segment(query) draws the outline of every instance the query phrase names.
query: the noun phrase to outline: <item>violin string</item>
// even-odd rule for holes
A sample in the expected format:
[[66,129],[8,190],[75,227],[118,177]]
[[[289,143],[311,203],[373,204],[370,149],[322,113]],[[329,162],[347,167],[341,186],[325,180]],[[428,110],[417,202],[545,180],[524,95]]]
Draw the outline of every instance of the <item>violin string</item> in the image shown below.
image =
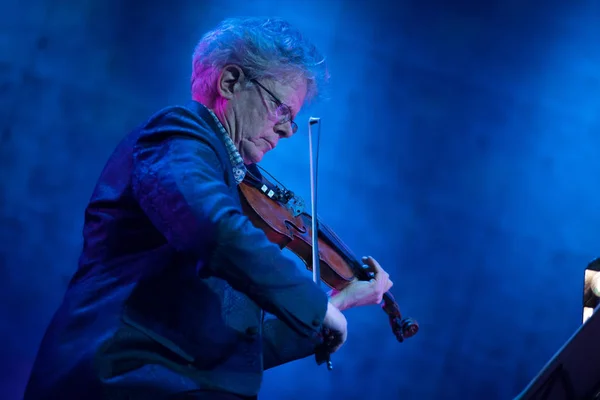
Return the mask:
[[330,236],[336,240],[337,242],[336,244],[343,249],[346,253],[350,255],[353,254],[352,252],[347,246],[331,228],[327,225],[321,222],[321,226],[323,230],[327,232]]
[[247,171],[247,174],[254,179],[258,181],[259,181],[261,180],[250,171]]
[[257,164],[256,164],[259,169],[263,172],[265,173],[278,184],[285,190],[287,190],[287,188],[279,181],[265,169],[259,165]]
[[[321,229],[327,233],[331,237],[329,238],[335,239],[337,245],[343,249],[349,255],[353,254],[351,250],[347,246],[331,228],[326,224],[322,220],[317,213],[317,221],[319,221],[319,225]],[[289,190],[286,187],[265,169],[257,164],[256,165],[261,171],[265,173],[285,190]],[[253,175],[250,171],[248,171],[253,178],[258,180],[258,178]]]

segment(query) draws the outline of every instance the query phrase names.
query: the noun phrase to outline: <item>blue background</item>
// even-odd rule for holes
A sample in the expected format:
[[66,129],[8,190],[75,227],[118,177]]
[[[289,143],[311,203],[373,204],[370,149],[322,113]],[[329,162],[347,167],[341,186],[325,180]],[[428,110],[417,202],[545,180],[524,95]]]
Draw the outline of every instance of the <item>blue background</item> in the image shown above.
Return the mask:
[[0,20],[0,392],[6,400],[20,398],[41,337],[74,270],[81,245],[83,211],[104,162],[121,137],[161,106],[187,102],[192,49],[202,34],[228,15],[278,15],[294,23],[327,54],[332,76],[329,101],[302,112],[298,119],[302,132],[265,157],[263,166],[308,201],[310,197],[306,121],[310,115],[322,118],[319,176],[319,214],[358,255],[373,255],[391,273],[402,312],[420,321],[421,333],[403,344],[395,343],[384,314],[374,306],[347,311],[350,333],[346,346],[334,356],[335,369],[330,373],[307,358],[266,373],[262,399],[510,399],[521,390],[580,325],[583,271],[588,261],[598,255],[600,145],[600,6],[595,1],[399,1],[394,5],[376,1],[258,1],[4,0]]

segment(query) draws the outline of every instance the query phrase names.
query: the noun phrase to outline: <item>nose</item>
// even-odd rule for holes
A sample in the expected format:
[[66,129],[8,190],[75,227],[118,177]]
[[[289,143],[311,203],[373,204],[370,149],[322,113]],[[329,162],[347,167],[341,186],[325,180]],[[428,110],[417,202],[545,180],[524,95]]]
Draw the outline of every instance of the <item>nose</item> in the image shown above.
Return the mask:
[[291,137],[294,133],[290,122],[287,122],[283,124],[279,124],[274,126],[274,130],[277,134],[279,138],[287,138]]

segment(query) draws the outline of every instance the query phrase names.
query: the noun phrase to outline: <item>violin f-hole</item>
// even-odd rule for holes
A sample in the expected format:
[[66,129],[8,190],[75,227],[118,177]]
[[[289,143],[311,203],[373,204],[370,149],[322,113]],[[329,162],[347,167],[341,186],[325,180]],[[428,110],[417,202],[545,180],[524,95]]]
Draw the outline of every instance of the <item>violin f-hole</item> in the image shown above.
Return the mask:
[[306,227],[304,225],[301,227],[297,226],[294,222],[289,220],[285,220],[284,223],[288,228],[288,229],[292,230],[293,229],[303,235],[307,233],[308,232]]

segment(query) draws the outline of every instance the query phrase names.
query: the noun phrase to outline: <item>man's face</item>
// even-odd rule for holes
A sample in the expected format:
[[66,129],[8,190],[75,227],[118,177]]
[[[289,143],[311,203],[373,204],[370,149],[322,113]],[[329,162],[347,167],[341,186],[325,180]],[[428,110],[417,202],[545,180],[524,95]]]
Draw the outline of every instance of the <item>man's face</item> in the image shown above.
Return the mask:
[[251,86],[239,94],[236,104],[236,137],[234,141],[246,165],[260,162],[266,153],[276,147],[280,138],[288,138],[294,134],[293,121],[304,102],[307,90],[306,80],[302,79],[297,79],[289,83],[282,83],[272,80],[253,81]]

